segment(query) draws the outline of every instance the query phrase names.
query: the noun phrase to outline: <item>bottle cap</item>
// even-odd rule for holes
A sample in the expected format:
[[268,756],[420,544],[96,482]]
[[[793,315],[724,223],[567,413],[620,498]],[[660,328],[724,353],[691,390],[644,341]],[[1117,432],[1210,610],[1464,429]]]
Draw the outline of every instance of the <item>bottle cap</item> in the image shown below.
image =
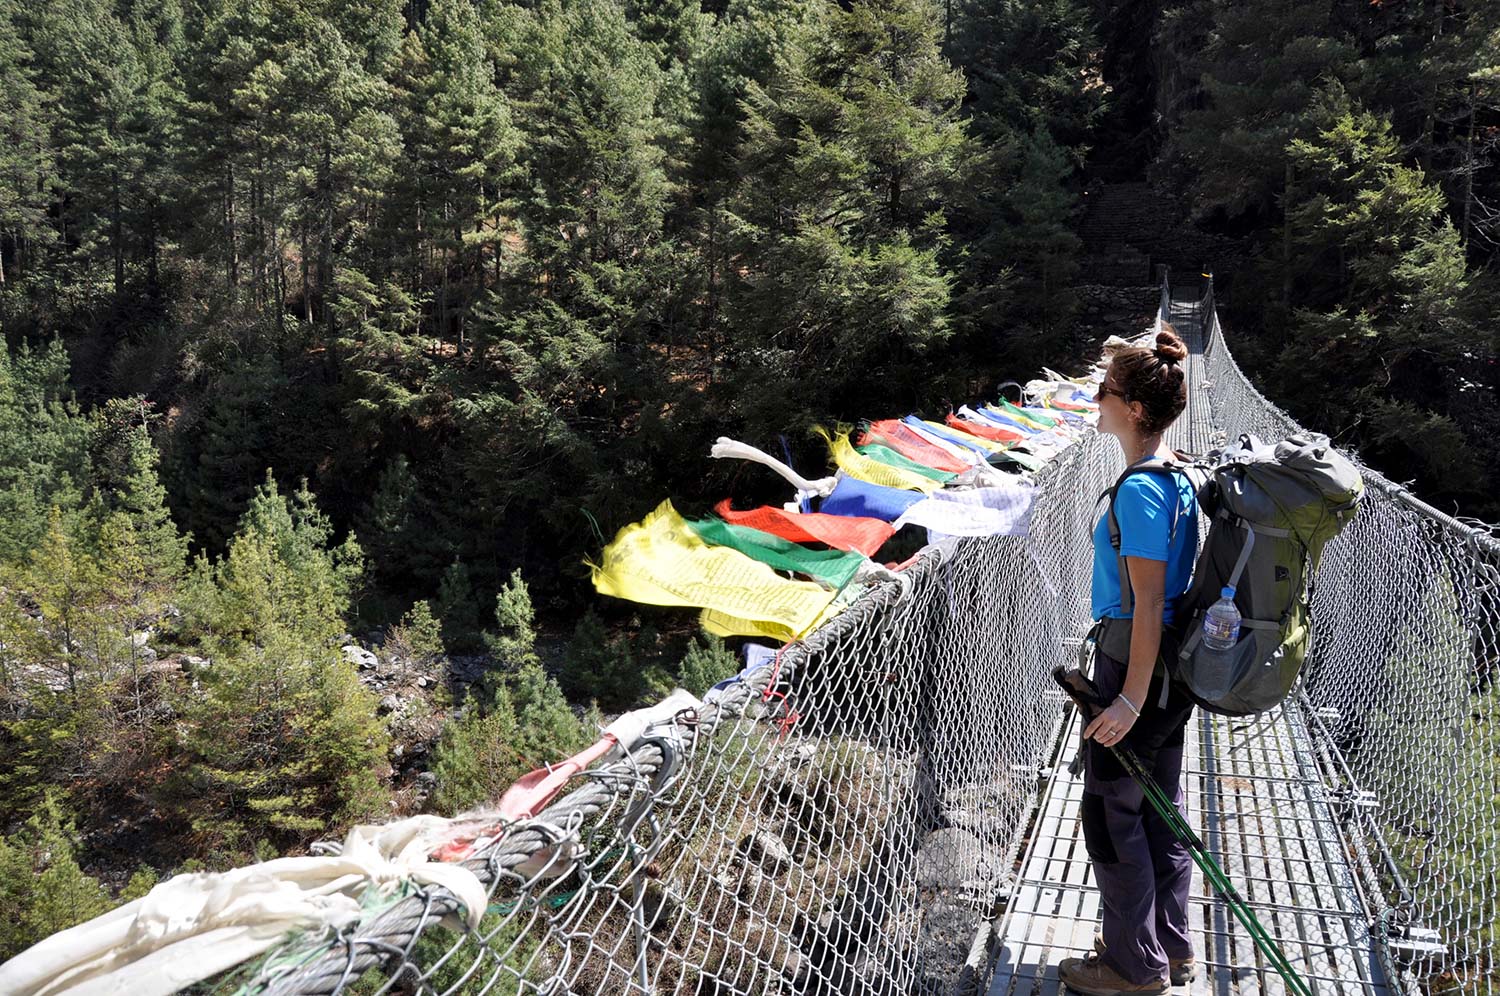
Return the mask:
[[1232,586],[1225,586],[1220,593],[1223,598],[1233,599],[1236,594],[1236,588]]

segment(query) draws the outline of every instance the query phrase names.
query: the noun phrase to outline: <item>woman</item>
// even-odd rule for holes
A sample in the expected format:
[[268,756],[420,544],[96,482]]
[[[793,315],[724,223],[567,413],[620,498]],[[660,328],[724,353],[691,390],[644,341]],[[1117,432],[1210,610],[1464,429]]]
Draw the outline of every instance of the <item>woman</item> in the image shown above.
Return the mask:
[[[1183,474],[1136,473],[1123,480],[1114,503],[1120,531],[1120,553],[1111,546],[1106,514],[1094,529],[1093,615],[1113,630],[1113,638],[1098,643],[1128,648],[1128,662],[1096,650],[1094,680],[1108,705],[1085,730],[1085,789],[1082,806],[1083,832],[1101,897],[1102,929],[1090,956],[1062,961],[1058,974],[1067,987],[1090,996],[1166,992],[1171,984],[1185,984],[1196,972],[1187,917],[1192,861],[1109,748],[1131,747],[1181,810],[1182,743],[1191,704],[1173,688],[1162,698],[1163,671],[1157,665],[1165,628],[1175,622],[1174,605],[1188,587],[1197,548],[1197,511],[1192,484]],[[1100,430],[1117,437],[1128,465],[1173,456],[1162,435],[1186,408],[1185,346],[1168,327],[1157,335],[1155,348],[1128,348],[1115,355],[1098,392]],[[1120,556],[1128,573],[1133,612],[1121,609]]]

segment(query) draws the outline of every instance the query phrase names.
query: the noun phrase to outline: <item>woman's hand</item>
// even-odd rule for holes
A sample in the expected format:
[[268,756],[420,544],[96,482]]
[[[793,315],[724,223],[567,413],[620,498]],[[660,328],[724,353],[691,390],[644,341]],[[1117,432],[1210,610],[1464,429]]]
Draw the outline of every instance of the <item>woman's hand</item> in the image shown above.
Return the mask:
[[1084,731],[1084,739],[1092,739],[1107,747],[1118,746],[1139,718],[1118,696],[1114,702],[1094,719]]

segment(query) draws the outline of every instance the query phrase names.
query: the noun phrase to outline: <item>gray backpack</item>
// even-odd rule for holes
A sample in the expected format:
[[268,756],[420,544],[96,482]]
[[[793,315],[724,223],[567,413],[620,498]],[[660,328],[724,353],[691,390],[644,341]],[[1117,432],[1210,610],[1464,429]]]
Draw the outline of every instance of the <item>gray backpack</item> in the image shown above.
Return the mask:
[[[1128,469],[1126,474],[1187,472],[1195,485],[1199,507],[1211,525],[1197,559],[1190,588],[1178,602],[1171,640],[1164,634],[1164,660],[1174,682],[1205,710],[1231,716],[1251,715],[1273,708],[1289,694],[1309,649],[1313,576],[1325,544],[1353,517],[1364,492],[1359,471],[1321,435],[1306,432],[1269,445],[1246,433],[1230,446],[1197,462],[1178,454],[1179,460],[1151,460]],[[1239,640],[1233,648],[1217,652],[1202,644],[1204,615],[1226,585],[1236,588],[1234,601],[1242,617]],[[1120,482],[1110,492],[1109,528],[1112,545],[1119,551],[1119,531],[1112,504]],[[1122,605],[1129,611],[1130,594],[1121,557]],[[1193,474],[1207,474],[1201,485]]]

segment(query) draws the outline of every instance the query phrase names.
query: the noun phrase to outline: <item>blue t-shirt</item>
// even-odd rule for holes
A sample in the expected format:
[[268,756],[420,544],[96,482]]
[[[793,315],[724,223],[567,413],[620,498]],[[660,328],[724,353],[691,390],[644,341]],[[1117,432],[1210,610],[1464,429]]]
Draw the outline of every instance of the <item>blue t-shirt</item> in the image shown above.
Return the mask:
[[[1121,537],[1122,555],[1166,562],[1164,623],[1173,622],[1175,605],[1189,586],[1197,551],[1198,528],[1197,509],[1192,483],[1180,472],[1169,478],[1147,471],[1129,476],[1119,489],[1115,506]],[[1109,539],[1106,502],[1100,502],[1101,512],[1093,533],[1094,559],[1091,598],[1093,617],[1129,618],[1132,614],[1120,611],[1120,563]],[[1177,483],[1175,502],[1172,498],[1172,482]]]

